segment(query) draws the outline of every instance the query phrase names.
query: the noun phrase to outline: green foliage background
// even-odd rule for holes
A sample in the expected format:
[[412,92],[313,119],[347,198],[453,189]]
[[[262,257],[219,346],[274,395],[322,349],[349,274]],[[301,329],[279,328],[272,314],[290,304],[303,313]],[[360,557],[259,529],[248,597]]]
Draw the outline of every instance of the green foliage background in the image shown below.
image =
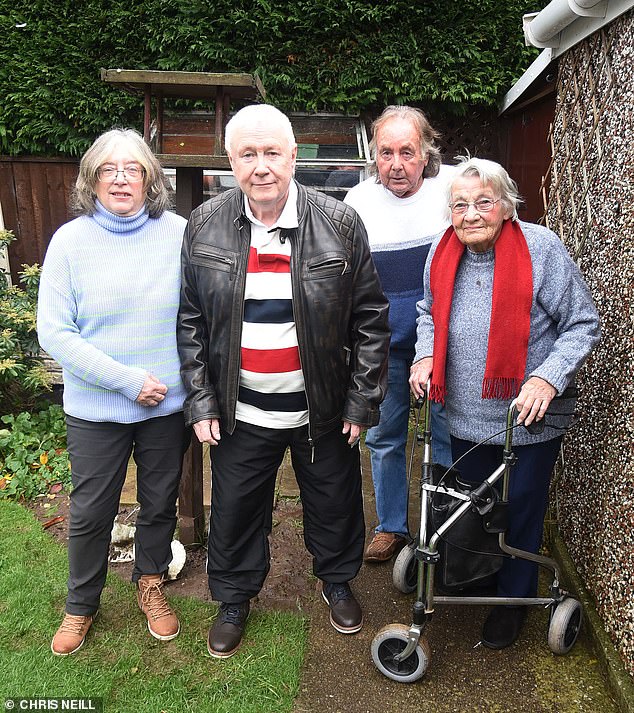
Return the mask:
[[351,113],[370,111],[390,103],[435,104],[455,113],[464,113],[472,105],[493,105],[521,74],[537,52],[522,45],[521,18],[524,12],[539,10],[534,0],[306,0],[141,0],[0,0],[0,152],[6,154],[81,154],[97,134],[115,125],[141,125],[142,100],[100,81],[99,68],[152,69],[259,73],[268,94],[268,100],[288,111],[337,111]]

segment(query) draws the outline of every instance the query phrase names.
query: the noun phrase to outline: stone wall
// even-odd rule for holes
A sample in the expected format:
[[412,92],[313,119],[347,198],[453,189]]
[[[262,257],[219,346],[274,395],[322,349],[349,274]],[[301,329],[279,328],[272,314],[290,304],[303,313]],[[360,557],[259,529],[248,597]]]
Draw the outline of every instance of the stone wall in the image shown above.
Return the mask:
[[590,287],[602,319],[602,341],[580,374],[579,424],[566,438],[561,466],[553,487],[553,509],[566,546],[597,606],[597,610],[628,671],[634,676],[634,429],[634,332],[632,302],[634,291],[634,11],[630,11],[574,48],[560,58],[555,118],[550,139],[554,158],[544,185],[549,185],[547,224],[560,235],[579,264]]

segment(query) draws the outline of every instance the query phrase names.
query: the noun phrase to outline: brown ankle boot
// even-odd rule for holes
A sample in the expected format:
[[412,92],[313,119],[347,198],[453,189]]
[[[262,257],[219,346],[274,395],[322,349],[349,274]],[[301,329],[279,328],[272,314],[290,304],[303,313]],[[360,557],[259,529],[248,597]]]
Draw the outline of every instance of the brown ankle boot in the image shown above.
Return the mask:
[[94,620],[96,614],[84,616],[68,614],[67,612],[51,643],[51,651],[58,656],[66,656],[74,653],[80,649],[84,642],[86,635]]
[[180,624],[175,614],[167,602],[162,590],[163,579],[161,575],[143,575],[138,581],[138,588],[137,597],[139,608],[147,615],[148,629],[152,636],[159,640],[166,641],[174,639],[180,631]]

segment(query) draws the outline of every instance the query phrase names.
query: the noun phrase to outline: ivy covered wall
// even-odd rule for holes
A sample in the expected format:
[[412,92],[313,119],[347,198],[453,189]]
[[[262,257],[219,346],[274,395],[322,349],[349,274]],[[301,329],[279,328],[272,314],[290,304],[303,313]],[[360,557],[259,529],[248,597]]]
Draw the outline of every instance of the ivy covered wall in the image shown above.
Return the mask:
[[259,73],[270,101],[288,111],[336,111],[349,113],[378,111],[388,103],[432,104],[454,114],[464,114],[470,105],[492,106],[522,73],[537,52],[522,45],[521,18],[525,12],[540,10],[544,0],[445,0],[215,0],[0,0],[0,154],[81,155],[97,134],[115,125],[141,125],[141,100],[99,80],[99,67]]

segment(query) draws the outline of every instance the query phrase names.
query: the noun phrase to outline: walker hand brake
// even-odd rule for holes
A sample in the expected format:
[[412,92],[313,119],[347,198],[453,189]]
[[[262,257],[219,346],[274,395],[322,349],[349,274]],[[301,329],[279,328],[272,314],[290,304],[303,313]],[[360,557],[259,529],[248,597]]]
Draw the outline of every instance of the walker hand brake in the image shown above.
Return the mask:
[[470,498],[472,505],[479,515],[484,515],[489,513],[493,508],[498,499],[497,494],[490,484],[485,481],[470,493]]

